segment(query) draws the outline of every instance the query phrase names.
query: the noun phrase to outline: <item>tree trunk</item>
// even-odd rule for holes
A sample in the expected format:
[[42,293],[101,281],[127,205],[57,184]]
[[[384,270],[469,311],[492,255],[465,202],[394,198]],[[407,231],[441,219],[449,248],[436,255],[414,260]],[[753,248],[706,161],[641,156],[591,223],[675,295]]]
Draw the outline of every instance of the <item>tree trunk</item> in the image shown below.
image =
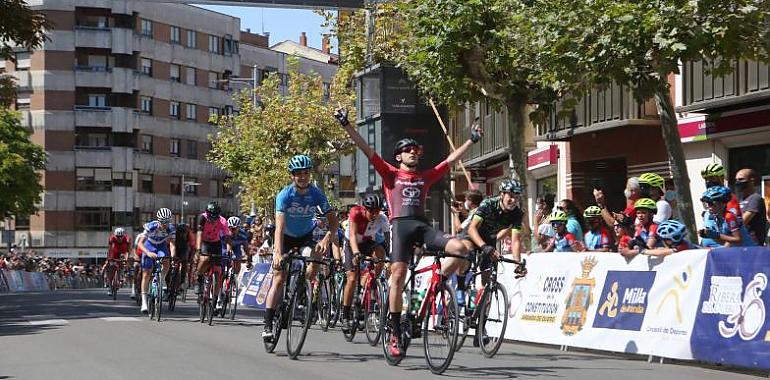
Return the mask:
[[661,76],[655,95],[655,99],[658,112],[660,116],[662,136],[667,150],[669,154],[669,160],[671,164],[674,184],[678,194],[677,205],[681,221],[687,226],[690,234],[690,238],[697,240],[693,207],[693,203],[691,194],[689,177],[687,171],[685,159],[674,108],[668,83],[665,76]]
[[527,176],[526,156],[525,145],[525,115],[527,103],[523,97],[517,97],[506,101],[507,110],[508,128],[508,143],[510,159],[513,166],[511,169],[511,178],[518,179],[522,186],[521,208],[524,212],[523,228],[522,233],[522,245],[523,249],[528,251],[530,247],[531,230],[528,219],[528,213],[526,207],[528,201]]

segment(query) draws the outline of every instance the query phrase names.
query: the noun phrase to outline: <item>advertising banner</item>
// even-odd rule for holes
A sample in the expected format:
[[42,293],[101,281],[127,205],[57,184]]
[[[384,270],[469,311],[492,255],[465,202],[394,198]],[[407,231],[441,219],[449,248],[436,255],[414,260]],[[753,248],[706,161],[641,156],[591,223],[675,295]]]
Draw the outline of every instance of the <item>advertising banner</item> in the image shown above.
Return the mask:
[[245,273],[242,279],[247,279],[247,281],[242,281],[242,289],[239,300],[241,305],[253,307],[263,310],[265,307],[265,303],[270,286],[272,282],[271,264],[266,263],[255,264],[252,270],[248,273],[248,277]]
[[499,273],[498,279],[507,289],[511,303],[506,338],[516,340],[685,359],[691,359],[690,341],[707,255],[705,250],[692,250],[669,256],[664,259],[647,256],[637,256],[630,261],[615,253],[537,253],[527,257],[528,277],[518,280],[514,279],[514,266],[506,264]]
[[770,304],[770,289],[767,289],[770,272],[770,249],[758,247],[746,248],[717,249],[709,252],[692,339],[692,351],[695,359],[716,363],[726,363],[739,366],[770,369],[770,316],[765,307]]

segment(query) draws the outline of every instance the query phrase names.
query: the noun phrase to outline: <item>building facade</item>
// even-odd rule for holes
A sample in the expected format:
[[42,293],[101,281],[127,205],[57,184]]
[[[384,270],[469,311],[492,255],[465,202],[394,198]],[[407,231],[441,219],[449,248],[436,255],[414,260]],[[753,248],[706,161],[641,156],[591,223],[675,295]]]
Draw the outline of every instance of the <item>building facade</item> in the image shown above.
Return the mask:
[[[60,257],[103,257],[109,232],[116,227],[125,227],[131,235],[161,207],[171,207],[178,221],[190,222],[209,200],[217,200],[228,213],[239,209],[233,190],[226,186],[226,174],[205,161],[210,145],[209,137],[213,132],[212,117],[234,111],[233,88],[227,79],[240,75],[251,76],[253,66],[262,72],[284,72],[286,54],[269,51],[266,37],[248,34],[242,46],[239,18],[186,5],[120,0],[38,0],[29,2],[33,8],[42,12],[52,24],[43,48],[30,52],[17,51],[16,62],[0,62],[0,68],[17,79],[18,97],[15,107],[21,113],[24,126],[33,131],[33,141],[43,146],[50,157],[42,179],[45,191],[40,211],[28,217],[20,216],[7,226],[15,231],[12,243],[34,248],[37,252]],[[331,77],[333,71],[324,67],[315,70]]]
[[765,199],[766,204],[770,205],[770,66],[754,61],[733,62],[733,70],[725,77],[714,77],[708,72],[709,62],[689,62],[682,66],[681,75],[677,75],[676,109],[680,117],[679,130],[683,143],[698,227],[702,226],[701,214],[704,205],[697,201],[705,190],[705,184],[700,175],[700,171],[705,165],[716,162],[723,164],[726,169],[730,186],[734,185],[734,178],[737,171],[744,168],[750,168],[756,171],[760,181],[756,189]]

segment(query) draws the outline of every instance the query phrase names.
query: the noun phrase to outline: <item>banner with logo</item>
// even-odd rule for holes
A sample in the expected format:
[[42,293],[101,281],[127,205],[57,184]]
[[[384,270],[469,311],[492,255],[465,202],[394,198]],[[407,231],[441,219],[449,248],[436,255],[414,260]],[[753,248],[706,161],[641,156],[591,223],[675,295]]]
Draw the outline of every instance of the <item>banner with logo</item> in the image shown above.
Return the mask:
[[691,359],[690,338],[695,317],[707,255],[706,250],[692,250],[665,257],[637,256],[630,261],[616,253],[536,253],[527,257],[528,277],[518,280],[514,279],[514,266],[506,264],[499,272],[499,281],[505,285],[511,302],[508,325],[505,335],[508,339],[683,359]]
[[765,308],[770,305],[770,289],[767,289],[770,275],[770,249],[758,247],[748,248],[717,249],[709,253],[692,339],[692,351],[695,359],[716,363],[726,363],[739,366],[770,369],[770,314]]
[[268,291],[269,291],[272,281],[271,264],[267,263],[263,263],[254,265],[251,271],[244,273],[241,282],[241,290],[238,301],[241,305],[253,307],[264,310]]

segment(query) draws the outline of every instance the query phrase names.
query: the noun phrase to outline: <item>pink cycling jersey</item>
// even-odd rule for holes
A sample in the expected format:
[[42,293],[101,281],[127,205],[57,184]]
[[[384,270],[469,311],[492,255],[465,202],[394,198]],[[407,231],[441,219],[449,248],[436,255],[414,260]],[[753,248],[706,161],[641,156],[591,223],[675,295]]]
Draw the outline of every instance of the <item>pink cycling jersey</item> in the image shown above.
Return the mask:
[[205,242],[219,242],[225,236],[230,236],[231,234],[225,218],[221,216],[216,220],[212,221],[208,220],[206,213],[202,213],[198,219],[198,231],[202,231],[202,240]]

